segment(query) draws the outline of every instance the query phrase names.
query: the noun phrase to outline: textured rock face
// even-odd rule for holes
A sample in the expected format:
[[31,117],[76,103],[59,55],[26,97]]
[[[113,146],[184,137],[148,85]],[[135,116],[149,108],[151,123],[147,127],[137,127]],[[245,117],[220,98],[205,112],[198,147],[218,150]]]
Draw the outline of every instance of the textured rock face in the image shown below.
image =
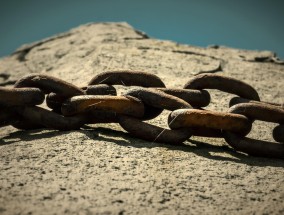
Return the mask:
[[[131,137],[115,124],[104,125],[99,124],[81,130],[62,132],[51,130],[20,131],[9,126],[0,130],[0,146],[1,150],[0,167],[0,212],[7,214],[77,213],[88,214],[203,214],[284,214],[284,209],[284,164],[283,160],[250,157],[233,151],[223,139],[203,138],[193,137],[182,146],[172,146],[147,142]],[[214,72],[242,80],[252,85],[259,93],[262,100],[283,103],[284,64],[269,51],[249,51],[215,46],[204,48],[178,44],[173,42],[153,39],[124,23],[98,23],[84,25],[67,32],[33,44],[23,46],[10,56],[0,59],[0,86],[9,86],[24,75],[32,73],[42,73],[55,76],[80,86],[85,86],[93,76],[106,70],[129,69],[145,71],[160,76],[168,87],[183,87],[189,78],[196,74],[207,72]],[[272,141],[271,132],[275,124],[256,121],[250,137]],[[211,90],[212,103],[207,109],[226,111],[231,95]],[[161,126],[166,126],[166,118],[169,112],[164,111],[162,115],[151,122]]]

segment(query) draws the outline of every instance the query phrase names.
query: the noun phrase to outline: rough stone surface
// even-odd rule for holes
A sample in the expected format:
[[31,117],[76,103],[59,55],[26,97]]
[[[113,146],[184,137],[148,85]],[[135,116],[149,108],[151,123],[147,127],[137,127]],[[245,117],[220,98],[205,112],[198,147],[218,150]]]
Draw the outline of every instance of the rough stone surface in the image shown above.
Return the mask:
[[[181,146],[172,146],[148,142],[131,137],[116,124],[98,124],[76,131],[61,132],[52,130],[19,131],[10,126],[0,129],[0,147],[1,151],[0,164],[0,213],[5,214],[178,214],[284,214],[284,160],[251,157],[237,152],[228,146],[223,139],[203,138],[194,137]],[[0,85],[8,87],[25,74],[42,73],[55,76],[81,86],[85,86],[93,76],[106,70],[129,69],[142,70],[158,75],[170,87],[181,87],[195,74],[206,72],[214,72],[243,80],[256,88],[262,100],[283,103],[284,64],[272,52],[240,50],[219,46],[212,46],[205,48],[179,44],[173,42],[154,39],[124,23],[91,23],[33,44],[22,46],[11,55],[0,59]],[[256,121],[250,137],[272,141],[271,130],[275,124]],[[233,96],[210,89],[212,104],[207,108],[226,111],[228,107],[228,100]],[[168,112],[164,111],[161,116],[151,122],[165,127]]]

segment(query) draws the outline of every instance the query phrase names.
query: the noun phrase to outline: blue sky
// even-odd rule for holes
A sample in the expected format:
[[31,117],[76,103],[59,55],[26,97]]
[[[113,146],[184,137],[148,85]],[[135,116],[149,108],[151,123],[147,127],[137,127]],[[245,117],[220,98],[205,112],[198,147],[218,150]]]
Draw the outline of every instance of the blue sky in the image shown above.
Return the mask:
[[136,28],[145,32],[150,36],[155,38],[172,40],[180,43],[196,45],[204,47],[211,44],[216,44],[245,49],[264,50],[270,50],[276,52],[282,58],[284,58],[284,1],[276,0],[265,1],[261,0],[241,0],[237,1],[229,0],[134,0],[67,0],[50,0],[46,1],[38,0],[0,0],[0,57],[9,54],[22,44],[32,42],[70,29],[84,23],[106,21],[125,21]]

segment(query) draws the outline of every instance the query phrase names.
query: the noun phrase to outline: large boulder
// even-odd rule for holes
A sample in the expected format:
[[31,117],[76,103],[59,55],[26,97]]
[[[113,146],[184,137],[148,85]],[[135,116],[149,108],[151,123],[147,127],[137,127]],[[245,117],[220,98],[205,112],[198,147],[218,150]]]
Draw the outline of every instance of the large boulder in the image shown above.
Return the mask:
[[[193,137],[180,146],[175,146],[148,142],[130,136],[118,124],[96,124],[77,131],[36,130],[22,131],[9,126],[0,129],[1,164],[0,169],[0,212],[7,214],[61,214],[65,213],[96,214],[262,214],[284,214],[284,161],[279,159],[258,158],[234,151],[222,138],[207,138]],[[182,88],[187,81],[194,75],[207,72],[233,77],[246,82],[257,90],[262,100],[279,103],[283,103],[284,66],[274,53],[267,51],[253,51],[236,49],[214,45],[206,48],[180,44],[170,41],[154,39],[124,23],[91,23],[35,43],[22,46],[9,56],[0,59],[0,86],[11,86],[24,75],[34,73],[48,74],[65,80],[81,87],[87,84],[90,79],[101,72],[122,69],[130,69],[148,72],[159,76],[168,87]],[[256,121],[249,137],[272,141],[272,129],[276,124]],[[231,95],[214,90],[210,90],[212,101],[208,109],[226,111]],[[150,123],[166,127],[168,111],[164,111],[159,117]]]

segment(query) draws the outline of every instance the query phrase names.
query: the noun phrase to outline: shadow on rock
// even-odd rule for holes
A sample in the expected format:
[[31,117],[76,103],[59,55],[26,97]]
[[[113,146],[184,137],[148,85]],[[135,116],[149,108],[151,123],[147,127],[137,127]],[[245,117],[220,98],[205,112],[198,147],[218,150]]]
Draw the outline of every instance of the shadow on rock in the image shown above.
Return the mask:
[[[284,167],[284,161],[280,159],[265,158],[249,156],[238,152],[226,145],[220,146],[194,140],[189,140],[184,143],[175,145],[171,145],[158,143],[145,141],[134,137],[125,132],[103,127],[97,127],[95,128],[87,126],[84,126],[82,130],[76,130],[76,131],[85,135],[89,138],[95,140],[109,142],[120,145],[125,147],[146,148],[150,149],[160,147],[166,148],[169,150],[174,150],[192,153],[205,158],[215,160],[229,162],[233,162],[245,164],[251,166],[258,166],[262,167],[266,166],[279,167]],[[4,137],[0,141],[0,147],[3,146],[16,143],[22,141],[31,141],[40,139],[51,138],[55,136],[59,136],[68,134],[75,131],[62,131],[41,129],[35,129],[37,130],[21,131],[16,131]],[[222,152],[231,155],[229,156],[221,156]]]
[[[176,145],[172,145],[150,142],[138,139],[125,132],[103,127],[99,127],[95,129],[99,134],[103,134],[104,136],[99,135],[97,138],[99,140],[111,142],[122,146],[140,148],[150,148],[162,147],[166,148],[170,150],[175,150],[192,153],[210,159],[229,162],[233,162],[246,164],[250,166],[260,166],[284,167],[284,161],[280,159],[276,159],[250,156],[236,151],[232,148],[226,145],[220,146],[214,145],[204,142],[197,141],[193,140],[189,140],[185,143],[180,144]],[[215,153],[222,153],[222,152],[226,153],[230,155],[230,157],[223,156],[214,154]],[[89,132],[84,133],[88,136]]]

